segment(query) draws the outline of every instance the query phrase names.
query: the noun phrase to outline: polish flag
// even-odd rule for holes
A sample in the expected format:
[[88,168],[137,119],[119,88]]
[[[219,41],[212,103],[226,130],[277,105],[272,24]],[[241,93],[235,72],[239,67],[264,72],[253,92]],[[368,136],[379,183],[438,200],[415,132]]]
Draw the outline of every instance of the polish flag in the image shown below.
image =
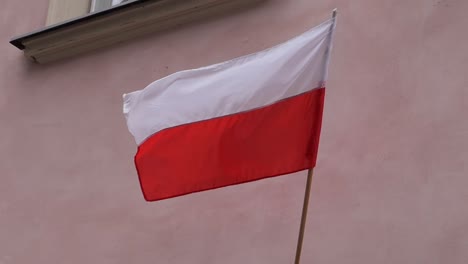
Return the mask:
[[332,34],[335,23],[333,18],[302,34],[279,45],[259,52],[206,67],[178,72],[158,80],[141,90],[125,94],[123,109],[129,131],[134,137],[138,146],[135,163],[144,197],[149,202],[206,190],[228,186],[291,173],[315,167],[321,127],[325,88]]

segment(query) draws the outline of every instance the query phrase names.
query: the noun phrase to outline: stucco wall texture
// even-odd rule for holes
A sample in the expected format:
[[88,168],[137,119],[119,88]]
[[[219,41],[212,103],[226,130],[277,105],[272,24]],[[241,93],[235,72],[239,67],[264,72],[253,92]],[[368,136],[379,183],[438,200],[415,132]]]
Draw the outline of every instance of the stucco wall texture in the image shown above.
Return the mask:
[[333,7],[339,7],[339,18],[331,64],[319,157],[313,183],[302,263],[371,264],[379,263],[468,264],[468,33],[468,0],[353,0],[270,0],[244,11],[187,25],[74,58],[46,65],[33,65],[7,41],[12,37],[39,28],[45,23],[48,0],[23,1],[3,0],[0,12],[0,203],[0,264],[27,263],[45,264],[56,263],[224,263],[293,263],[306,177],[305,172],[153,203],[144,202],[133,163],[136,146],[127,130],[121,110],[121,94],[142,88],[152,81],[176,71],[202,66],[257,51],[287,40],[329,17]]

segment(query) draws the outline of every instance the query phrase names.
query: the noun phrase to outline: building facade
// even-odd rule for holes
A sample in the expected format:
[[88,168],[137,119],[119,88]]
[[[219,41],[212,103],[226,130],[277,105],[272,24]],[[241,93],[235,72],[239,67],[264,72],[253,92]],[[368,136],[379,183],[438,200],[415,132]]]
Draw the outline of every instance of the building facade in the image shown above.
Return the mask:
[[133,162],[136,146],[126,126],[122,111],[122,94],[143,88],[151,82],[176,71],[204,66],[261,50],[285,41],[328,18],[335,7],[340,9],[332,56],[319,154],[313,185],[303,252],[302,263],[381,263],[468,264],[468,136],[468,78],[468,37],[466,33],[468,2],[460,0],[377,1],[373,0],[342,1],[338,0],[266,0],[245,8],[216,15],[48,63],[38,64],[26,59],[23,52],[7,42],[12,38],[44,27],[50,13],[48,0],[22,1],[4,0],[0,14],[0,123],[0,263],[204,263],[236,264],[241,263],[293,263],[306,177],[304,172],[152,203],[144,202]]

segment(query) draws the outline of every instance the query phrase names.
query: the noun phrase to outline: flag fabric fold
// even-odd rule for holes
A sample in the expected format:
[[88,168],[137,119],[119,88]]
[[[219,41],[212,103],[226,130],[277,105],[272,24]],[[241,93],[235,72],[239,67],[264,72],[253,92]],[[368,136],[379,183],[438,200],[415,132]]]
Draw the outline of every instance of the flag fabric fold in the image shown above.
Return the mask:
[[310,168],[315,166],[320,132],[327,72],[334,20],[330,19],[301,35],[269,49],[214,65],[175,73],[152,83],[144,89],[124,95],[123,109],[128,128],[138,145],[135,162],[145,200],[154,201],[182,195],[286,174]]

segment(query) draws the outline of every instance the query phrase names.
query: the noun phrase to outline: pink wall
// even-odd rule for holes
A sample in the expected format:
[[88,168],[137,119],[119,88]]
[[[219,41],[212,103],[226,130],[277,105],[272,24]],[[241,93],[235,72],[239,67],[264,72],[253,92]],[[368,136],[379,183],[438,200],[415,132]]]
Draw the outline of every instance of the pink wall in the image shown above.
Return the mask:
[[217,62],[263,49],[292,37],[329,16],[331,9],[337,5],[340,14],[327,94],[323,133],[313,187],[302,263],[372,264],[379,263],[468,264],[468,75],[468,1],[460,0],[357,0],[353,1],[337,0],[271,0],[248,11],[183,27],[68,60],[47,65],[34,65],[25,60],[20,52],[6,42],[12,37],[39,28],[45,21],[48,0],[3,0],[0,15],[0,264],[25,263],[224,263],[293,263],[305,181],[304,173],[191,195],[155,203],[146,203],[141,194],[133,163],[136,146],[127,130],[121,111],[121,93],[142,88],[151,81],[176,71]]

